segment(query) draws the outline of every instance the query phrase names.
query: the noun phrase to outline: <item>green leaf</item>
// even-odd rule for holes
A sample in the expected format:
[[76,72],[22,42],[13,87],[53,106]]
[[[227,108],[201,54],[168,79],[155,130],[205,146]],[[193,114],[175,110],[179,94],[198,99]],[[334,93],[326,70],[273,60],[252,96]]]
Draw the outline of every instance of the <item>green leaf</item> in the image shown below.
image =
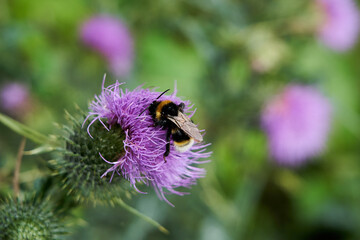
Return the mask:
[[0,122],[15,132],[31,140],[36,143],[43,144],[48,144],[51,142],[50,138],[36,131],[17,121],[0,113]]
[[166,234],[170,233],[169,232],[167,229],[151,218],[143,214],[134,208],[128,205],[122,200],[118,199],[118,203],[125,209],[135,215],[139,217],[145,221],[153,225],[159,229],[162,232]]

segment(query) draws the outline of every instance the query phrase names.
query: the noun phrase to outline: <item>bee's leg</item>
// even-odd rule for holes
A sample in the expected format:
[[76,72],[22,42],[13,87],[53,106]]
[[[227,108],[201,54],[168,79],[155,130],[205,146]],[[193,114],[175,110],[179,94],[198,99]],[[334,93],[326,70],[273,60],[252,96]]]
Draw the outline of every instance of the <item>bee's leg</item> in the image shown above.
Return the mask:
[[169,155],[170,151],[170,143],[169,141],[166,145],[166,151],[163,156],[164,162],[166,163],[167,162],[166,157]]
[[164,162],[166,162],[166,157],[169,155],[170,151],[170,140],[171,132],[171,128],[169,128],[167,129],[166,138],[166,142],[167,142],[166,146],[166,150],[163,156],[164,158]]
[[182,101],[178,106],[179,107],[179,111],[182,112],[183,112],[184,107],[185,109],[185,105]]

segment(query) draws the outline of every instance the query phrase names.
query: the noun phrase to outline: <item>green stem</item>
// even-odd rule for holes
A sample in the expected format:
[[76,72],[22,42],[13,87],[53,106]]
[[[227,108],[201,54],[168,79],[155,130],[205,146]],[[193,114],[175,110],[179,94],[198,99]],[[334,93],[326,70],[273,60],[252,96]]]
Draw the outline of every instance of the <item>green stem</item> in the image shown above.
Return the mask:
[[118,203],[124,208],[128,211],[141,218],[151,224],[158,228],[160,231],[166,234],[169,234],[169,231],[164,227],[154,220],[147,216],[139,212],[139,211],[128,205],[122,200],[118,200]]
[[50,142],[50,139],[46,136],[40,133],[9,117],[0,113],[0,122],[15,132],[31,140],[36,143],[42,144],[46,144]]
[[20,171],[21,164],[24,150],[26,142],[26,138],[23,138],[19,147],[14,173],[13,182],[14,198],[18,198],[20,191],[19,181]]

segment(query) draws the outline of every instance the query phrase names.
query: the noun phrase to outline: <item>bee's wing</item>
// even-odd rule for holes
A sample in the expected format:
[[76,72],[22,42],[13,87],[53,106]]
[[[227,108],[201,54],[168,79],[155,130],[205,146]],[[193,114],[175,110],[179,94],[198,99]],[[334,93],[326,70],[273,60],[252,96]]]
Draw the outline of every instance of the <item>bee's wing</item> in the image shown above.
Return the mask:
[[199,130],[193,122],[185,115],[181,112],[179,110],[178,115],[179,116],[168,116],[168,119],[174,123],[181,129],[191,137],[197,142],[199,142],[203,141],[203,138]]

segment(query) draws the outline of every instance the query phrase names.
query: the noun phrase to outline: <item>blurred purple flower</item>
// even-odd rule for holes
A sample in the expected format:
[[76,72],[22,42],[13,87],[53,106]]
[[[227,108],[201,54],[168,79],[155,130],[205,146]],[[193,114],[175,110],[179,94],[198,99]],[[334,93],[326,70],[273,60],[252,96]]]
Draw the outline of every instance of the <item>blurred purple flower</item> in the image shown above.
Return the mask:
[[81,38],[84,43],[102,54],[106,59],[112,72],[117,76],[126,76],[129,74],[133,64],[134,53],[133,46],[133,40],[126,26],[120,19],[110,16],[101,15],[90,18],[81,25]]
[[341,52],[350,49],[356,42],[358,37],[360,25],[360,15],[356,3],[352,0],[316,0],[317,4],[323,12],[324,18],[323,22],[318,30],[318,37],[321,42],[333,50]]
[[[165,141],[166,130],[158,127],[153,127],[153,121],[150,115],[145,112],[140,117],[139,114],[146,108],[158,97],[161,92],[157,92],[149,89],[142,89],[139,87],[132,91],[120,89],[121,83],[117,82],[107,87],[102,86],[102,92],[90,105],[91,110],[88,117],[94,117],[93,121],[101,121],[106,118],[106,123],[102,124],[110,128],[118,123],[125,132],[124,149],[126,153],[114,162],[110,162],[103,158],[103,160],[112,165],[103,175],[104,176],[112,172],[111,180],[115,172],[119,175],[128,180],[135,189],[140,192],[136,186],[137,181],[152,185],[160,198],[168,202],[164,194],[169,193],[180,195],[185,194],[174,189],[180,187],[185,187],[187,188],[196,183],[196,179],[204,177],[205,170],[194,165],[206,162],[198,160],[210,157],[211,153],[205,152],[208,145],[200,144],[194,144],[189,151],[180,153],[176,151],[173,145],[171,145],[171,150],[166,163],[164,161],[163,155],[165,151],[166,139]],[[176,96],[176,88],[174,92],[171,96],[162,96],[159,100],[168,99],[178,104],[182,101]],[[195,111],[190,111],[189,102],[185,101],[185,107],[184,112],[192,116]],[[89,128],[92,123],[88,127],[89,136],[91,136],[91,132]]]
[[10,82],[12,83],[8,83],[1,88],[0,92],[1,108],[8,113],[12,115],[18,115],[20,112],[25,111],[28,105],[30,98],[30,96],[28,88],[24,85],[20,83]]
[[296,85],[291,85],[286,87],[282,93],[274,97],[265,107],[262,114],[262,124],[264,129],[267,134],[269,149],[272,156],[279,164],[290,166],[294,166],[302,164],[308,159],[317,155],[324,149],[329,131],[331,119],[331,107],[329,101],[313,87]]

